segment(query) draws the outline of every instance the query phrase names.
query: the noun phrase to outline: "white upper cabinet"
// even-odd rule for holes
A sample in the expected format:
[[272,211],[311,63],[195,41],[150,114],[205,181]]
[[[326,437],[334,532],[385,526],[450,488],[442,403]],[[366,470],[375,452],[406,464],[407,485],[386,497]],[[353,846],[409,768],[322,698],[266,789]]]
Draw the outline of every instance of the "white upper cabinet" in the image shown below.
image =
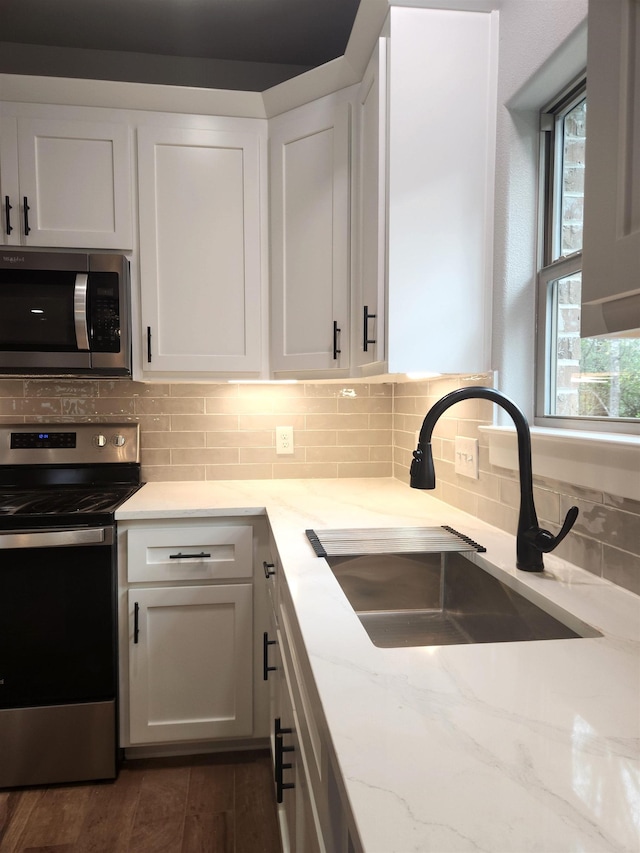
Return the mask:
[[324,376],[345,374],[349,364],[349,187],[350,105],[343,91],[279,116],[270,122],[272,361],[272,371],[276,374]]
[[353,218],[356,236],[352,262],[353,284],[352,343],[354,372],[362,365],[383,363],[385,358],[386,233],[386,108],[387,39],[380,38],[365,73],[356,101],[354,143],[354,184],[355,188]]
[[57,119],[20,114],[34,112],[34,108],[18,105],[3,105],[0,141],[0,187],[2,202],[2,241],[10,245],[107,249],[129,249],[133,246],[132,229],[130,130],[126,124],[97,121]]
[[[495,13],[391,7],[389,21],[389,39],[365,77],[358,106],[356,148],[358,158],[356,192],[356,290],[361,296],[353,311],[356,325],[354,353],[361,372],[421,372],[452,373],[481,372],[490,368],[490,332],[497,68],[497,17]],[[368,320],[367,337],[375,340],[374,349],[364,353],[364,307],[377,318]],[[386,277],[386,300],[381,300],[381,275]],[[373,365],[365,365],[373,354]]]
[[587,76],[588,84],[588,122],[586,155],[581,328],[582,337],[640,329],[640,2],[636,0],[589,0],[589,11]]
[[186,127],[146,126],[138,129],[138,167],[140,218],[140,265],[143,335],[147,337],[143,359],[144,373],[258,374],[261,368],[262,242],[261,218],[260,159],[266,128],[263,122],[235,120],[230,130]]

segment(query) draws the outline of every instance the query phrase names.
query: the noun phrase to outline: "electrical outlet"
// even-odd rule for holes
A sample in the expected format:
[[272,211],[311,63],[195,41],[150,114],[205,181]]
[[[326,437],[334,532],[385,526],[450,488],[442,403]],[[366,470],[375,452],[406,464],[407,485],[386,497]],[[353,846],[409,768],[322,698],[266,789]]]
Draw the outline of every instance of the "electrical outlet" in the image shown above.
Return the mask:
[[454,453],[455,457],[455,472],[473,479],[479,479],[479,462],[478,458],[479,448],[479,444],[478,439],[456,436],[455,441]]
[[289,426],[278,426],[275,428],[276,438],[276,452],[278,455],[289,454],[293,454],[294,450],[293,431],[293,427]]

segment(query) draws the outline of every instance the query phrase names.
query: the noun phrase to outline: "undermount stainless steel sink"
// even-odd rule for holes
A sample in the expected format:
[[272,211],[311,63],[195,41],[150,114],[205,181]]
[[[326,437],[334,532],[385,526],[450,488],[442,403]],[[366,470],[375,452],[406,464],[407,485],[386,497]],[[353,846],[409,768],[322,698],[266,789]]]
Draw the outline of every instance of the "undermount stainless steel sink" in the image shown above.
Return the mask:
[[601,636],[598,632],[566,613],[571,628],[457,552],[328,556],[326,560],[374,645],[385,648],[562,639]]

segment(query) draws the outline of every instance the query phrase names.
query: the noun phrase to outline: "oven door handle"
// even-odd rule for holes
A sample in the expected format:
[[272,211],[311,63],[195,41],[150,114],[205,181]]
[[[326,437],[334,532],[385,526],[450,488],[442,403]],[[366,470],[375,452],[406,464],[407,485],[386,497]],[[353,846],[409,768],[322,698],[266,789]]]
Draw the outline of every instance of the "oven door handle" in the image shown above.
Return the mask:
[[12,531],[0,534],[0,549],[46,548],[50,547],[96,545],[109,545],[113,543],[113,528],[96,528],[61,530],[31,531]]
[[76,344],[79,351],[89,351],[88,325],[87,320],[87,305],[88,275],[85,273],[78,273],[75,278],[74,293],[74,320],[76,339]]

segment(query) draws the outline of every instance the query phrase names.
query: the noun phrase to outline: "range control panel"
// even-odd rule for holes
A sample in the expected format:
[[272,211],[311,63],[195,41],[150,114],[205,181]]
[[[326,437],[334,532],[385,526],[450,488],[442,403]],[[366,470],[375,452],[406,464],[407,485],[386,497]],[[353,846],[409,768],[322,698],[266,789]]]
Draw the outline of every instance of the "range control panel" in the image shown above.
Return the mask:
[[42,448],[76,448],[76,432],[39,432],[11,433],[11,449]]
[[81,464],[139,462],[139,425],[135,423],[67,423],[43,425],[10,424],[0,425],[0,464],[6,465],[29,464]]

